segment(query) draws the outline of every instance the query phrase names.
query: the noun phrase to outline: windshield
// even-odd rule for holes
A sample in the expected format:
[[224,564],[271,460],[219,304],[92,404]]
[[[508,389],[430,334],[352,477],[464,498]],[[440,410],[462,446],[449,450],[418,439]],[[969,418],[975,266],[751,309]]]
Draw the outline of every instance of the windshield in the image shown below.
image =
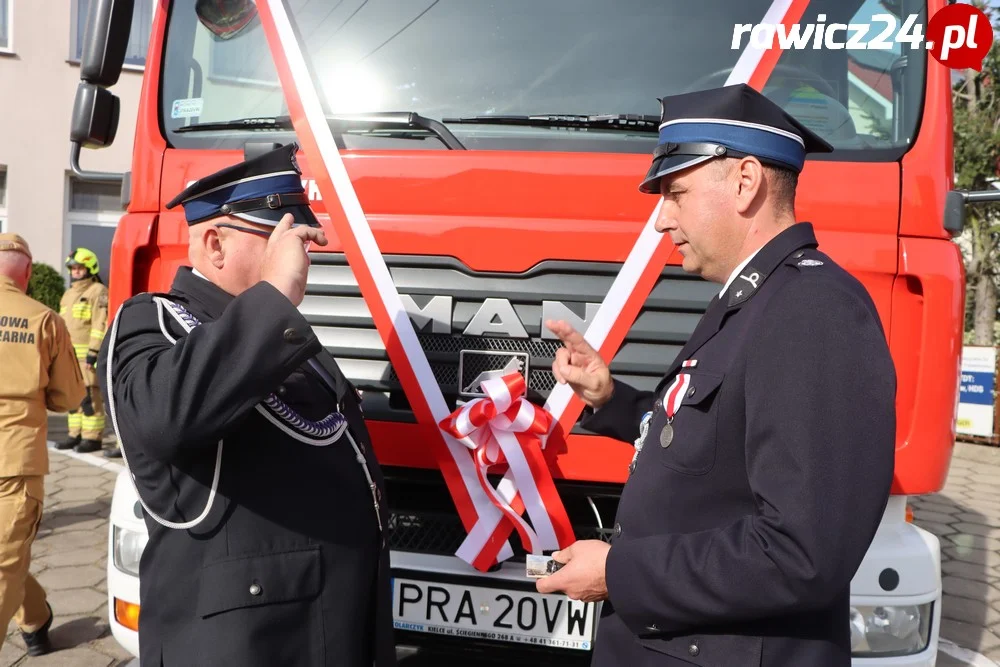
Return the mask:
[[[475,117],[624,114],[659,117],[658,97],[723,85],[750,39],[747,33],[733,49],[735,24],[762,24],[772,0],[508,0],[487,2],[478,0],[290,0],[288,6],[330,115],[384,112],[411,112],[442,122],[468,149],[648,152],[656,141],[655,126],[624,131],[524,121],[499,125],[477,122]],[[203,124],[285,115],[287,111],[260,21],[249,0],[197,4],[234,6],[230,16],[199,16],[193,2],[172,2],[163,69],[161,118],[169,142],[176,147],[237,148],[247,141],[283,141],[288,124],[197,128]],[[885,39],[891,50],[808,48],[784,50],[763,92],[839,149],[831,159],[895,159],[914,138],[922,100],[926,54],[889,34]],[[907,15],[919,14],[918,25],[925,25],[925,3],[908,0],[811,0],[800,23],[870,24],[869,43],[889,24],[882,16],[893,12],[897,34]],[[342,135],[344,148],[448,149],[435,133],[418,129],[353,126]]]

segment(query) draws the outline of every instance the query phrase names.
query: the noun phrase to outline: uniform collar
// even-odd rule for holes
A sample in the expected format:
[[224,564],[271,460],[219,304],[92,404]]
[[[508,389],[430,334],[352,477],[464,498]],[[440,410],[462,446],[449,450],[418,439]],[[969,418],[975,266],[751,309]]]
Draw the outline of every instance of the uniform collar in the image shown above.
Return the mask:
[[691,336],[668,369],[665,378],[669,378],[681,365],[683,361],[691,358],[694,353],[720,330],[727,317],[734,312],[757,292],[768,276],[790,255],[801,248],[818,246],[811,223],[797,223],[784,230],[764,245],[740,271],[735,272],[736,276],[728,290],[728,296],[714,296]]
[[719,294],[720,299],[721,298],[740,272],[744,269],[749,262],[757,255],[761,248],[759,248],[752,253],[740,263],[737,266],[730,275]]
[[0,275],[0,290],[5,291],[16,291],[21,293],[20,289],[12,278],[4,275]]
[[752,297],[771,273],[792,253],[801,248],[818,246],[812,224],[807,222],[801,222],[790,226],[778,234],[755,253],[745,265],[735,272],[728,287],[728,295],[723,299],[729,309],[740,305]]
[[171,292],[180,294],[187,298],[198,311],[212,319],[218,319],[223,313],[234,297],[204,277],[200,277],[194,273],[192,268],[184,266],[177,270],[172,286]]

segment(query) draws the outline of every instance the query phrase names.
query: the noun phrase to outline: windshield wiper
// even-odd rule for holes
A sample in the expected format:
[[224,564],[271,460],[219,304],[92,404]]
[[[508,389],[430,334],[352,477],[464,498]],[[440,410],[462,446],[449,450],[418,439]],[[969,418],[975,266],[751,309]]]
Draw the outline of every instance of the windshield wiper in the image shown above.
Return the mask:
[[[328,116],[327,120],[339,132],[361,129],[366,131],[377,130],[393,130],[417,128],[432,133],[451,150],[465,150],[465,146],[439,121],[425,117],[413,112],[386,112]],[[282,116],[245,118],[219,122],[201,123],[180,127],[173,131],[180,133],[231,130],[292,130],[293,126],[289,115]]]
[[538,115],[485,115],[443,119],[444,123],[501,125],[570,128],[647,132],[656,133],[659,127],[659,117],[650,115],[629,114],[580,115],[570,114],[542,114]]

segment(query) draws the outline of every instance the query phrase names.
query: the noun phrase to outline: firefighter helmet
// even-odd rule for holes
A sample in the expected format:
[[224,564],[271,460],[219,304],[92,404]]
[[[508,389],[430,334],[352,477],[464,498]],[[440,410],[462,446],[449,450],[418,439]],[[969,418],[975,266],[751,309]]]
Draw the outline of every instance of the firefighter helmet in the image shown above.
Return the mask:
[[67,257],[66,266],[71,267],[75,265],[80,265],[86,267],[90,276],[96,276],[99,272],[99,262],[95,253],[88,249],[83,247],[74,249],[72,253]]

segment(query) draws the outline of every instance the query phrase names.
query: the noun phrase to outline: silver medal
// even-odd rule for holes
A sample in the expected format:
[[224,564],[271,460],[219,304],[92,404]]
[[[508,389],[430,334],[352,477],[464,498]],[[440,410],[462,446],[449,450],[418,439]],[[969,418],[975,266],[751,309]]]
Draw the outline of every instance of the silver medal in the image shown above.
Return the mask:
[[671,424],[667,423],[663,428],[660,434],[660,444],[662,448],[667,448],[671,444],[673,437],[673,429]]
[[634,447],[636,452],[641,451],[649,429],[649,425],[653,415],[653,412],[646,412],[643,417],[640,424],[640,433],[638,438],[634,442]]

